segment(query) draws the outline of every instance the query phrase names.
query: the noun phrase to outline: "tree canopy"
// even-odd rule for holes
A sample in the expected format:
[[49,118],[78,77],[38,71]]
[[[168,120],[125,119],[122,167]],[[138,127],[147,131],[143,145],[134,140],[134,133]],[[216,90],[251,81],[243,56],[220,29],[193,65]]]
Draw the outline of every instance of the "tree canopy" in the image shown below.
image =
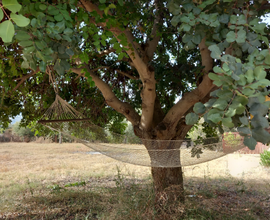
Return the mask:
[[119,1],[55,0],[48,1],[22,0],[1,0],[0,5],[0,31],[1,43],[0,52],[1,94],[0,121],[2,126],[7,126],[10,117],[22,113],[25,125],[38,118],[53,101],[55,92],[48,76],[53,75],[61,97],[65,99],[85,114],[92,118],[95,123],[102,126],[112,120],[120,122],[125,117],[132,123],[136,135],[142,138],[159,139],[183,139],[190,128],[202,117],[212,126],[235,128],[245,137],[244,143],[253,150],[257,141],[265,143],[270,142],[270,134],[264,129],[269,126],[268,117],[270,102],[264,98],[269,94],[269,70],[270,64],[269,41],[269,30],[260,17],[268,12],[269,5],[268,1],[227,0],[213,0],[201,1],[197,0],[145,1]]

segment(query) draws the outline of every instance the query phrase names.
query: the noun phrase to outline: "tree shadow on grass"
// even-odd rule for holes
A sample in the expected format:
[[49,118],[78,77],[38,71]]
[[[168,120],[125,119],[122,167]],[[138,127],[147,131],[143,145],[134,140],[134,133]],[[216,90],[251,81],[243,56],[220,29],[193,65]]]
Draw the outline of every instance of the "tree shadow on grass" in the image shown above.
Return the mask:
[[[172,212],[168,215],[168,207],[164,208],[164,213],[157,213],[154,206],[154,191],[150,180],[140,180],[138,185],[138,179],[128,179],[120,175],[114,179],[115,186],[106,187],[104,184],[100,186],[91,184],[87,184],[83,186],[65,188],[60,184],[59,188],[53,188],[33,189],[32,193],[27,192],[14,212],[3,215],[0,214],[0,219],[103,219],[131,220],[139,219],[169,219],[240,219],[246,220],[257,219],[269,219],[270,213],[270,204],[269,191],[269,184],[253,182],[246,182],[240,179],[230,177],[213,179],[207,178],[187,178],[185,182],[186,197],[185,214],[178,212],[179,204],[174,204],[175,207],[169,207]],[[97,181],[101,183],[102,179]]]

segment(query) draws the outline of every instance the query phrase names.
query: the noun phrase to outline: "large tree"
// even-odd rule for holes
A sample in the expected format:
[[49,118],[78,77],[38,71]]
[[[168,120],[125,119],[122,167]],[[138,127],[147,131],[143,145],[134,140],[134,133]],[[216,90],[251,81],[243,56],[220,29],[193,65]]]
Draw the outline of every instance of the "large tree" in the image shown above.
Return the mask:
[[[235,128],[244,136],[244,143],[252,149],[258,141],[265,143],[270,142],[270,134],[265,130],[269,125],[267,118],[269,104],[264,97],[268,95],[270,59],[267,25],[261,22],[261,16],[265,14],[269,8],[268,1],[228,0],[177,0],[165,1],[155,0],[151,1],[139,0],[135,1],[81,0],[2,0],[0,4],[0,37],[2,38],[0,50],[1,96],[1,124],[6,125],[10,117],[22,112],[26,124],[36,119],[53,101],[53,89],[48,80],[48,71],[53,72],[62,97],[90,116],[94,114],[93,119],[101,118],[106,121],[94,121],[101,126],[108,122],[108,115],[101,109],[105,107],[115,117],[115,111],[132,123],[135,134],[143,140],[168,140],[164,145],[158,145],[160,149],[167,149],[172,147],[169,140],[183,140],[194,124],[203,116],[206,122],[211,126]],[[180,201],[184,201],[182,167],[151,167],[157,201],[163,198],[170,199],[171,195],[176,196]],[[153,146],[144,141],[146,147],[149,151]],[[150,154],[151,159],[160,160],[156,156]],[[178,152],[173,157],[180,160]]]

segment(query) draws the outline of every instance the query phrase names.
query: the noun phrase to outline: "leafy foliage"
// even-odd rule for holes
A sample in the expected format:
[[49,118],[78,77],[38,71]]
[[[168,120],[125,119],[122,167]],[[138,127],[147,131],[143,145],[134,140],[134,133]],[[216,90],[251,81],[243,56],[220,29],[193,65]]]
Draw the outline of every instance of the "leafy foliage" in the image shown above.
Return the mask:
[[34,137],[35,133],[36,132],[32,131],[29,127],[22,127],[20,126],[20,122],[16,122],[12,127],[12,131],[17,135],[21,137],[22,137],[26,136],[30,138],[30,137]]
[[[3,0],[0,4],[0,36],[2,40],[0,50],[1,97],[0,120],[3,127],[8,125],[9,117],[22,113],[24,126],[40,117],[44,111],[53,102],[54,88],[49,82],[48,72],[51,72],[62,97],[92,120],[95,124],[105,127],[109,121],[113,121],[111,130],[123,133],[126,127],[121,124],[124,117],[109,107],[104,108],[111,100],[105,100],[96,86],[97,80],[92,77],[93,73],[111,88],[116,98],[131,105],[140,114],[143,106],[141,92],[145,88],[145,84],[138,70],[134,68],[133,57],[140,47],[139,56],[155,74],[157,96],[164,115],[169,112],[178,98],[200,86],[202,80],[208,76],[217,87],[209,99],[196,103],[189,114],[184,114],[187,125],[194,125],[202,116],[209,126],[230,129],[236,128],[245,137],[244,143],[252,150],[257,142],[270,143],[270,134],[265,130],[269,125],[268,118],[270,102],[265,99],[269,93],[269,73],[270,65],[269,42],[269,30],[266,24],[261,21],[261,16],[268,10],[261,10],[263,1],[223,0],[191,1],[170,0],[161,4],[152,1],[92,1],[96,8],[87,12],[80,1],[72,0],[54,1],[16,0]],[[205,73],[199,45],[204,38],[213,62],[212,72]],[[153,57],[149,56],[146,52],[151,42],[158,39]],[[85,63],[89,68],[83,68],[79,75],[70,70],[83,67]],[[128,41],[127,29],[133,35],[132,41]]]

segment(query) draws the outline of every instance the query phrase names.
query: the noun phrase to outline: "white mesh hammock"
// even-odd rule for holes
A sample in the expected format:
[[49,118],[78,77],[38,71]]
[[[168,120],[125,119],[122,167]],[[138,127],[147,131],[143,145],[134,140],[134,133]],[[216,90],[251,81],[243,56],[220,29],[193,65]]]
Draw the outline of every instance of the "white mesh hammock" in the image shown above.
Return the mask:
[[243,138],[239,135],[232,134],[231,137],[229,133],[225,138],[217,138],[203,139],[200,143],[196,143],[190,140],[153,140],[134,138],[109,132],[105,129],[95,125],[71,106],[57,94],[54,102],[38,122],[49,128],[58,132],[67,137],[74,139],[92,149],[117,160],[132,164],[145,166],[158,167],[175,167],[192,165],[210,161],[243,148]]

